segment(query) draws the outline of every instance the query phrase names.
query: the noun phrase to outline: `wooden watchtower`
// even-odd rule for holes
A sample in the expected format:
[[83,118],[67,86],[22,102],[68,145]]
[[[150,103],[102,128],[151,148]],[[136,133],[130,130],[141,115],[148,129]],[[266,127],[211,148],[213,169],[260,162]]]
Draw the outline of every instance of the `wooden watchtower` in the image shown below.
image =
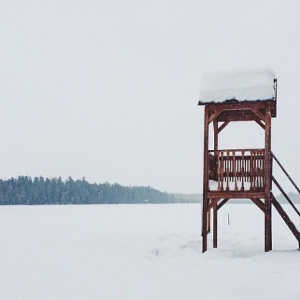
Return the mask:
[[[271,121],[276,115],[277,91],[277,80],[273,71],[267,70],[265,71],[247,72],[212,75],[208,76],[198,105],[205,105],[204,122],[204,151],[202,225],[202,237],[203,241],[202,248],[203,253],[207,250],[207,236],[210,231],[211,220],[210,215],[212,209],[213,215],[213,247],[217,248],[218,238],[218,211],[229,199],[249,199],[263,211],[265,220],[265,252],[272,250],[272,212],[271,208],[272,202],[284,219],[286,215],[272,193],[272,167],[271,136]],[[230,122],[243,122],[250,121],[257,123],[264,132],[264,147],[259,149],[219,149],[219,135]],[[292,222],[285,220],[299,242],[300,234]],[[209,148],[209,136],[213,137],[213,147]],[[212,126],[213,133],[209,133]]]

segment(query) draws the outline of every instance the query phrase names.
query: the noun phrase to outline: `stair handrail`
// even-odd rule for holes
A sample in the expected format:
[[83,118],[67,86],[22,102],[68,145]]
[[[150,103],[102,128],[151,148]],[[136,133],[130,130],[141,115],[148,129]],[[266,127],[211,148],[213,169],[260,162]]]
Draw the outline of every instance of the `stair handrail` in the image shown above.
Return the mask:
[[276,157],[272,151],[271,154],[271,155],[275,160],[281,169],[285,174],[295,188],[300,195],[300,190],[296,184],[292,179],[290,176],[279,161]]
[[[271,193],[271,200],[273,204],[279,213],[294,235],[298,241],[299,245],[299,250],[300,248],[300,232],[296,227],[294,223],[292,222],[287,214],[283,209],[279,203],[274,196],[272,192]],[[272,176],[272,180],[292,207],[299,217],[300,217],[300,213],[294,204],[285,192],[273,175]],[[296,184],[292,179],[290,176],[276,157],[272,151],[271,153],[271,157],[276,161],[278,165],[290,181],[299,194],[300,194],[300,190]]]
[[[292,207],[294,210],[298,215],[300,218],[300,213],[294,204],[290,199],[286,193],[284,191],[278,182],[274,177],[273,175],[272,178],[272,179],[275,184],[278,188],[282,194],[286,199]],[[274,196],[273,196],[274,198],[276,197]]]

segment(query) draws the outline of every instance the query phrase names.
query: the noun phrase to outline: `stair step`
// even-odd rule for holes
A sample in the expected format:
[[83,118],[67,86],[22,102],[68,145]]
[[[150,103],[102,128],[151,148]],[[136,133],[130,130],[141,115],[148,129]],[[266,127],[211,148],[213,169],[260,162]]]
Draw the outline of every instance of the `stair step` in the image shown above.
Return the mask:
[[299,243],[299,249],[300,247],[300,233],[297,229],[295,225],[291,220],[280,204],[274,196],[275,195],[271,194],[271,201],[274,206],[277,210],[279,214],[280,214],[282,218],[290,229],[298,241]]

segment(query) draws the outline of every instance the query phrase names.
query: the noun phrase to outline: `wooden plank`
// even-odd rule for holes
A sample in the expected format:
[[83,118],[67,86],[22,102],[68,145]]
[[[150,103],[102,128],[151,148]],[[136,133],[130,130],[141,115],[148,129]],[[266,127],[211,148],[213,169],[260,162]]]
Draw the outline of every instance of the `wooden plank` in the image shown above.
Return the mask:
[[265,194],[263,191],[209,191],[207,194],[208,198],[213,199],[217,199],[217,198],[221,199],[225,198],[238,199],[243,199],[260,198],[264,198]]
[[264,122],[265,120],[265,115],[262,114],[257,106],[253,106],[251,109],[254,113],[260,120]]
[[276,116],[276,103],[265,101],[267,102],[240,102],[233,104],[229,104],[209,105],[210,109],[216,111],[220,111],[217,117],[218,121],[226,122],[227,121],[256,121],[257,119],[263,121],[265,120],[265,113],[266,107],[271,106],[271,113],[272,117]]
[[261,200],[257,198],[251,198],[250,200],[255,204],[265,213],[265,205],[262,200]]
[[205,107],[209,107],[212,110],[224,110],[222,109],[231,110],[239,109],[237,110],[246,109],[250,109],[253,107],[258,107],[259,109],[263,109],[267,106],[270,106],[272,114],[274,113],[273,111],[276,107],[276,100],[274,99],[269,99],[271,100],[266,100],[262,101],[258,100],[252,101],[236,101],[238,100],[233,101],[229,101],[214,103],[215,102],[205,103],[197,103],[200,105],[205,105]]
[[220,199],[212,199],[209,204],[208,206],[208,210],[212,209],[216,204],[217,206],[217,204]]
[[218,129],[218,133],[219,133],[231,122],[229,121],[225,121]]
[[212,112],[211,113],[211,114],[208,119],[208,124],[209,124],[217,118],[222,111],[223,110],[217,109],[216,109]]
[[265,125],[262,123],[260,119],[256,118],[254,120],[261,128],[265,130]]
[[[247,149],[239,148],[240,149],[234,148],[236,149],[230,148],[227,148],[223,149],[218,149],[218,151],[233,151],[240,152],[245,151],[243,152],[258,151],[263,151],[266,149],[262,148],[245,148]],[[208,150],[209,153],[213,153],[215,151],[213,150]],[[246,157],[249,157],[250,159],[250,154]],[[236,156],[238,156],[237,154]]]
[[223,199],[217,206],[217,210],[218,210],[230,200],[229,198],[225,198],[227,199]]
[[257,116],[253,113],[248,115],[246,115],[241,111],[239,112],[234,112],[223,114],[218,116],[218,121],[221,122],[235,122],[250,121],[254,121],[256,117]]

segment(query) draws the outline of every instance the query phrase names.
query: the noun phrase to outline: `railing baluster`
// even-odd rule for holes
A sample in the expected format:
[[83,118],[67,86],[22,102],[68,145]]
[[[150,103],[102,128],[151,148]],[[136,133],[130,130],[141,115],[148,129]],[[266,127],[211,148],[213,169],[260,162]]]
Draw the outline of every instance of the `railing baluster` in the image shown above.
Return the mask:
[[237,169],[237,181],[239,181],[240,167],[239,160],[238,156],[236,159]]
[[224,173],[224,153],[225,152],[221,151],[221,191],[225,190],[224,189],[223,185]]
[[245,156],[244,158],[245,168],[245,182],[248,182],[249,180],[249,166],[250,160],[245,160]]
[[257,151],[254,151],[255,162],[254,171],[254,181],[255,179],[254,189],[256,190],[258,186],[258,162]]
[[259,152],[260,151],[256,150],[256,190],[258,190],[259,186]]
[[234,184],[234,188],[236,192],[238,190],[237,185],[237,175],[236,164],[236,160],[235,155],[236,157],[236,153],[237,152],[233,151],[233,170]]
[[230,175],[231,182],[235,181],[234,180],[234,167],[233,162],[234,164],[233,159],[233,151],[232,154],[230,158],[231,162],[231,166]]
[[264,178],[263,173],[264,175],[263,169],[264,171],[264,162],[263,153],[264,152],[260,151],[260,166],[259,164],[260,168],[260,188],[263,188],[264,186]]
[[220,184],[221,176],[221,168],[220,153],[219,151],[216,151],[215,155],[217,156],[217,169],[218,185],[218,191],[222,190],[221,189],[221,182]]
[[241,162],[240,158],[237,159],[238,165],[238,181],[242,180],[241,179],[241,166],[240,162]]
[[255,189],[257,190],[259,186],[259,151],[256,150],[255,152],[256,154],[256,159],[255,174],[256,180]]
[[242,183],[241,190],[244,191],[244,180],[245,174],[244,170],[245,164],[244,154],[244,150],[242,150],[242,156],[241,167],[242,167],[241,171],[242,179]]
[[251,149],[250,154],[250,190],[253,190],[253,152]]
[[227,160],[226,169],[226,190],[229,191],[229,171],[230,165],[229,156],[230,152],[228,150],[226,154],[227,155],[226,160]]

